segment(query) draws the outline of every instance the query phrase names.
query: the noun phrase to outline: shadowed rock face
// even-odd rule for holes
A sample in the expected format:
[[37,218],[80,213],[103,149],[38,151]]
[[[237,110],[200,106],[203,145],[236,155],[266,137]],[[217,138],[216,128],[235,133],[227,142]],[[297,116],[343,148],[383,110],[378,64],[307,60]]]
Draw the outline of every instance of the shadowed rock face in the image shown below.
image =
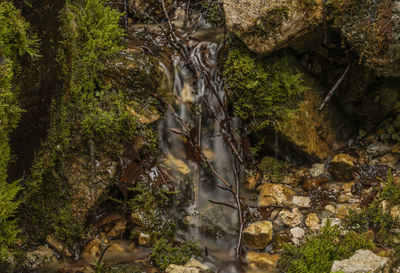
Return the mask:
[[322,20],[323,16],[322,9],[322,1],[318,0],[314,1],[290,0],[274,0],[270,1],[266,0],[223,0],[227,27],[241,39],[245,42],[249,49],[258,53],[270,53],[275,50],[286,47],[291,42],[315,29]]

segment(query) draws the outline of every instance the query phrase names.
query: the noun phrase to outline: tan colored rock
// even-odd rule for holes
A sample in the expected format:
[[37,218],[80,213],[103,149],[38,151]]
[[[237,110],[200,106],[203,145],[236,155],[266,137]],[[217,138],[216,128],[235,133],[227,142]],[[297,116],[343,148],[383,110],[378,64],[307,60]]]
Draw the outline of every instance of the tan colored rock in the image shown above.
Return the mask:
[[125,253],[125,249],[124,246],[116,242],[113,242],[109,248],[108,247],[107,253],[110,254],[120,254]]
[[292,201],[293,204],[299,207],[304,208],[309,208],[311,205],[311,199],[309,197],[301,196],[293,196]]
[[202,263],[195,259],[190,259],[184,266],[180,265],[171,264],[166,268],[165,272],[168,273],[212,273],[212,270],[206,265]]
[[336,213],[337,217],[342,218],[344,218],[349,215],[350,211],[355,211],[359,209],[360,204],[341,204],[343,205],[338,205]]
[[328,170],[333,177],[336,181],[348,181],[353,179],[352,175],[354,167],[354,162],[356,162],[356,159],[349,155],[350,154],[348,154],[342,153],[335,155],[332,160],[329,164]]
[[46,242],[60,253],[65,256],[70,257],[72,256],[72,254],[68,248],[65,245],[58,241],[54,235],[48,235],[46,238]]
[[397,205],[395,206],[390,209],[390,213],[393,218],[397,220],[400,225],[400,205]]
[[56,257],[52,249],[51,249],[46,246],[39,246],[38,248],[33,251],[29,252],[26,253],[26,257],[25,266],[35,269],[41,267],[42,265],[50,263],[56,260]]
[[273,226],[271,222],[269,221],[260,221],[250,224],[243,232],[243,243],[248,247],[252,249],[263,249],[272,241],[273,231]]
[[124,235],[127,225],[127,220],[125,217],[121,219],[106,226],[105,231],[107,232],[107,236],[108,236],[112,238],[120,237],[123,233]]
[[281,184],[279,184],[265,183],[265,184],[259,187],[260,192],[258,204],[259,207],[265,206],[276,205],[282,204],[295,194],[295,192],[291,189]]
[[137,209],[133,208],[131,212],[131,222],[141,227],[145,226],[144,225],[144,221],[145,219],[142,212]]
[[295,208],[291,210],[293,211],[286,210],[282,210],[279,214],[279,217],[280,219],[286,226],[290,227],[294,227],[300,225],[304,218],[302,214],[298,208]]
[[307,191],[320,190],[318,189],[324,188],[328,185],[329,181],[329,177],[323,175],[318,177],[307,179],[303,185],[303,189]]
[[168,154],[165,160],[164,159],[164,164],[171,168],[172,169],[177,171],[183,174],[187,174],[190,173],[190,170],[186,163],[180,159],[176,158],[171,154]]
[[245,181],[245,185],[246,189],[253,190],[256,188],[257,184],[260,179],[260,175],[257,173],[258,174],[247,177]]
[[262,269],[271,270],[276,270],[277,268],[277,264],[280,256],[277,254],[260,253],[251,251],[246,254],[246,258],[250,266]]
[[138,240],[140,245],[148,247],[150,247],[152,243],[152,240],[150,235],[142,232],[139,235]]
[[321,226],[320,225],[320,220],[317,214],[315,213],[312,213],[308,214],[305,221],[305,225],[313,231],[315,231],[320,230]]
[[352,194],[352,187],[354,186],[355,182],[350,182],[348,183],[344,183],[341,187],[339,191],[337,201],[343,203],[355,203],[360,202],[360,199]]
[[82,251],[81,257],[89,262],[92,262],[101,255],[101,251],[100,247],[101,243],[101,240],[97,238],[95,238],[87,244],[84,248],[83,253]]
[[260,0],[223,0],[227,28],[234,33],[242,40],[243,40],[250,49],[258,53],[267,54],[279,49],[288,46],[294,40],[306,34],[315,29],[322,20],[323,16],[322,9],[322,1],[317,0],[315,5],[306,6],[302,0],[274,0],[270,1]]
[[333,205],[329,205],[325,206],[325,211],[326,211],[332,215],[336,213],[336,207]]

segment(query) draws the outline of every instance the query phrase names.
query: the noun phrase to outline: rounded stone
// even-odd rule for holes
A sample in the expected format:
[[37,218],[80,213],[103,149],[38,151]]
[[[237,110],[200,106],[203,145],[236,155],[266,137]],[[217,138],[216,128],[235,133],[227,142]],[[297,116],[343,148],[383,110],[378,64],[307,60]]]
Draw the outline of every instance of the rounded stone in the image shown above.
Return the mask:
[[243,232],[243,241],[244,245],[252,249],[263,249],[272,241],[273,231],[273,226],[271,222],[269,221],[260,221],[250,224]]

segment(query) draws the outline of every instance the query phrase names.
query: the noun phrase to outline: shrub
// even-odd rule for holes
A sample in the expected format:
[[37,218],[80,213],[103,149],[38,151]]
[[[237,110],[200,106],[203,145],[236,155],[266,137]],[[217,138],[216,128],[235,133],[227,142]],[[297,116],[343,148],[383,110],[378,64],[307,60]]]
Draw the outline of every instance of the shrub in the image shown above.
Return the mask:
[[340,260],[348,258],[355,253],[358,249],[374,249],[374,242],[366,235],[357,233],[353,231],[343,235],[340,229],[336,226],[331,226],[329,224],[323,228],[321,233],[317,235],[308,237],[304,243],[297,246],[290,244],[286,244],[284,247],[284,251],[279,261],[279,266],[285,273],[317,273],[330,272],[334,260]]

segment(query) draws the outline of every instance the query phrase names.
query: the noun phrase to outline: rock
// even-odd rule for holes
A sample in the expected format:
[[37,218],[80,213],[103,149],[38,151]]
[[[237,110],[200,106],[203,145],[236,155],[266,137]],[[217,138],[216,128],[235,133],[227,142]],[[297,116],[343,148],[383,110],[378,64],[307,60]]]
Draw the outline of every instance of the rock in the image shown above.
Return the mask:
[[380,164],[383,165],[387,166],[391,168],[395,168],[395,167],[398,163],[399,162],[397,157],[390,153],[385,155],[380,158]]
[[165,272],[168,273],[212,273],[213,271],[206,265],[194,259],[190,259],[184,266],[179,265],[171,264],[166,268]]
[[266,206],[275,205],[279,205],[283,203],[289,199],[289,198],[295,194],[295,192],[291,189],[281,184],[279,184],[265,183],[265,184],[259,187],[260,192],[258,204],[259,207]]
[[125,253],[125,249],[124,246],[116,242],[112,242],[114,243],[111,243],[111,245],[108,249],[106,253],[109,254],[120,254]]
[[328,223],[329,222],[331,226],[341,226],[342,224],[342,220],[339,218],[323,218],[321,221],[321,227],[325,227]]
[[393,218],[397,220],[400,225],[400,205],[397,205],[395,206],[390,209],[390,213]]
[[278,49],[286,47],[292,41],[308,33],[317,27],[318,23],[322,21],[323,16],[322,9],[322,1],[316,1],[316,5],[306,5],[304,1],[298,0],[272,1],[254,0],[223,0],[227,28],[238,36],[242,40],[243,40],[250,49],[258,53],[267,54]]
[[325,211],[326,211],[332,215],[335,214],[336,210],[336,207],[333,205],[328,205],[326,206],[325,207]]
[[141,227],[144,227],[144,221],[145,219],[143,213],[137,209],[133,208],[131,212],[131,222]]
[[313,231],[315,231],[320,230],[321,226],[320,225],[320,220],[317,214],[315,213],[312,213],[308,214],[305,221],[305,225]]
[[39,246],[36,250],[29,252],[26,253],[26,257],[25,266],[31,268],[35,269],[41,267],[42,265],[50,263],[56,260],[56,257],[52,249],[51,249],[46,246]]
[[96,238],[95,238],[87,244],[82,252],[81,257],[85,260],[89,262],[93,262],[93,261],[97,260],[98,257],[100,257],[101,251],[101,246],[102,242],[100,239]]
[[138,240],[140,245],[148,247],[150,247],[152,243],[152,240],[150,235],[142,232],[139,235]]
[[65,256],[70,257],[72,256],[72,254],[68,248],[60,242],[58,241],[54,235],[48,235],[46,238],[46,242],[60,253]]
[[353,179],[352,175],[354,166],[355,158],[347,154],[341,153],[336,155],[335,155],[332,160],[329,164],[328,170],[333,177],[336,181],[348,181]]
[[119,237],[124,234],[127,226],[127,220],[125,217],[121,219],[112,223],[111,223],[105,227],[105,232],[107,232],[107,236],[114,238]]
[[263,249],[272,241],[273,231],[273,226],[271,222],[269,221],[261,221],[250,224],[243,232],[243,244],[252,249]]
[[390,146],[387,144],[386,144],[379,142],[375,142],[377,143],[373,143],[368,146],[367,149],[368,154],[375,157],[377,156],[381,156],[386,154],[390,152]]
[[325,172],[325,166],[324,164],[316,163],[318,164],[314,164],[310,170],[310,173],[312,177],[317,177],[321,175]]
[[379,256],[375,254],[369,250],[361,250],[356,251],[354,255],[348,259],[340,261],[334,261],[331,271],[332,272],[357,273],[389,273],[390,271],[391,262],[388,258]]
[[165,160],[164,159],[164,164],[172,169],[177,171],[182,174],[186,174],[190,173],[190,170],[186,163],[183,161],[174,157],[172,154],[168,154]]
[[352,187],[354,186],[355,182],[350,182],[348,183],[344,183],[341,187],[337,198],[338,202],[344,203],[348,202],[349,203],[355,203],[360,202],[360,199],[352,194]]
[[293,211],[286,210],[282,210],[279,214],[279,217],[282,222],[287,226],[290,227],[294,227],[300,224],[301,224],[302,220],[303,220],[303,216],[297,207],[291,210]]
[[303,238],[305,234],[305,230],[299,227],[295,227],[290,229],[290,233],[293,237],[298,239]]
[[349,215],[350,211],[354,211],[359,209],[360,204],[342,204],[337,206],[337,210],[336,213],[337,217],[342,218],[344,218]]
[[317,190],[321,188],[326,187],[329,182],[330,181],[328,176],[322,175],[321,176],[309,179],[307,179],[303,185],[303,189],[307,191]]
[[292,201],[293,204],[299,207],[304,208],[309,208],[311,205],[311,199],[307,197],[301,196],[293,196]]
[[262,269],[271,270],[273,270],[277,268],[277,264],[280,256],[277,254],[260,253],[254,252],[249,252],[246,254],[246,258],[250,266]]
[[253,175],[246,178],[245,183],[245,188],[249,190],[254,190],[256,188],[257,184],[260,179],[260,175],[258,173],[255,175]]
[[390,148],[390,151],[391,153],[400,154],[400,142],[398,142]]

